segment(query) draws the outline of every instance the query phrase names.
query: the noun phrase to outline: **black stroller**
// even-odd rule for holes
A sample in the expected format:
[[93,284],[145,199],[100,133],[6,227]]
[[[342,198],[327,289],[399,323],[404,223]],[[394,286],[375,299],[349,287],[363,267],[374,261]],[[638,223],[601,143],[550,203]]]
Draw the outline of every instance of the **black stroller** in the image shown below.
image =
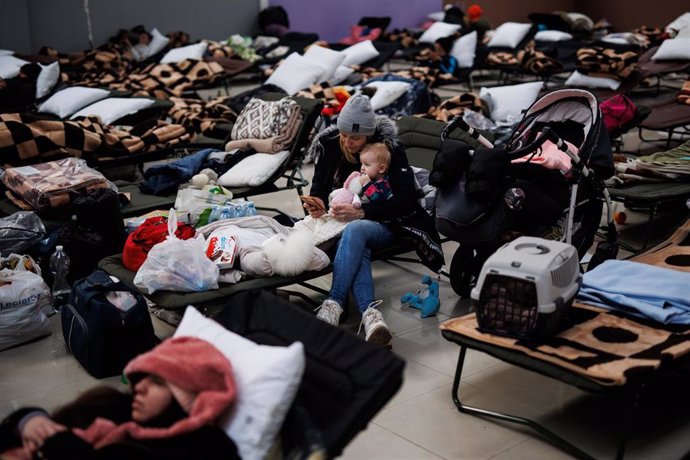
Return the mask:
[[[588,90],[563,89],[546,94],[531,106],[513,132],[504,148],[495,148],[487,139],[472,128],[459,115],[447,124],[441,134],[441,148],[434,161],[429,183],[437,187],[436,212],[436,226],[440,234],[460,243],[451,263],[449,276],[453,290],[463,297],[467,297],[485,260],[504,243],[522,235],[534,236],[564,241],[575,246],[581,261],[593,243],[595,235],[600,228],[602,207],[605,202],[607,211],[606,238],[600,242],[588,266],[592,268],[607,259],[617,257],[618,235],[612,219],[610,198],[602,180],[614,174],[611,146],[602,121],[597,100]],[[545,167],[542,153],[549,142],[552,152],[557,150],[569,158],[567,167]],[[465,143],[447,137],[456,128],[463,129],[485,147],[472,152]]]

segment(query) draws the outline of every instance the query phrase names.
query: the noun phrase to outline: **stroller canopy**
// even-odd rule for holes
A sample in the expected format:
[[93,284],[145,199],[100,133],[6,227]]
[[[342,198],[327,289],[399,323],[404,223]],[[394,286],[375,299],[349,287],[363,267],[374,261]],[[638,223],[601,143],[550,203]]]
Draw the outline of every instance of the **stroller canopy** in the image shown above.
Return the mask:
[[[508,150],[517,149],[533,140],[539,131],[545,126],[550,126],[563,138],[574,144],[579,150],[579,156],[583,163],[591,167],[603,178],[607,178],[614,174],[611,144],[604,126],[596,97],[588,91],[576,89],[562,89],[548,93],[535,102],[527,111],[522,120],[517,126],[508,143]],[[582,135],[573,137],[564,134],[557,126],[574,122],[581,126]]]

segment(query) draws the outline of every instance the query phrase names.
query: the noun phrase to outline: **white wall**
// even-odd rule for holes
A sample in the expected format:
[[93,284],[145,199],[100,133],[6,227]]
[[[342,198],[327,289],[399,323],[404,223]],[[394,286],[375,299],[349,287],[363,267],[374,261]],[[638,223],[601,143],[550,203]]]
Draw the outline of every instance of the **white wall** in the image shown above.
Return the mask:
[[50,46],[61,52],[72,52],[89,48],[88,31],[84,3],[88,2],[92,27],[94,45],[100,45],[122,28],[129,29],[140,24],[149,29],[156,27],[163,33],[181,30],[190,34],[193,41],[203,38],[218,40],[224,39],[234,33],[253,34],[257,31],[257,18],[260,0],[0,0],[0,49],[12,49],[21,53],[35,53],[43,46]]
[[30,48],[30,41],[28,13],[28,2],[25,0],[0,0],[0,49],[9,49],[25,53],[29,52]]

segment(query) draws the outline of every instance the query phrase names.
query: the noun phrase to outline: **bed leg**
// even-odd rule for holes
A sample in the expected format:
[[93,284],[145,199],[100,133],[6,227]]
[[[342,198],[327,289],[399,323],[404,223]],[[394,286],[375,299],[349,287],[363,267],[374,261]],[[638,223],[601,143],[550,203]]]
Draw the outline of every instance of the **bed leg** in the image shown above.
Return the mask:
[[641,397],[647,385],[643,382],[632,397],[632,404],[630,405],[630,409],[623,422],[623,426],[621,427],[618,448],[616,455],[616,460],[622,460],[624,457],[626,446],[628,432],[632,424],[632,422],[635,418]]
[[593,457],[571,443],[539,424],[532,420],[512,415],[469,406],[461,402],[459,391],[460,382],[466,354],[466,347],[460,344],[460,350],[452,390],[452,397],[457,409],[461,412],[480,416],[489,417],[504,421],[525,425],[536,431],[559,448],[579,459],[595,460]]

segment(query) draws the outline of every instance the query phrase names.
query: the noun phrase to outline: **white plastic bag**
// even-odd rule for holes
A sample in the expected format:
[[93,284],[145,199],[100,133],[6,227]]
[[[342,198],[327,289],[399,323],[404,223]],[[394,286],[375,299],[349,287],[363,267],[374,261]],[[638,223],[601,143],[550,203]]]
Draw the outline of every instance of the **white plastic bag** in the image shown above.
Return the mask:
[[0,257],[0,269],[6,269],[18,271],[27,271],[32,272],[40,276],[42,274],[40,266],[36,263],[32,257],[28,255],[21,255],[13,253],[6,257]]
[[0,273],[0,350],[1,350],[51,334],[50,323],[44,311],[52,311],[52,298],[49,288],[40,276],[30,271],[2,269]]
[[[191,223],[196,224],[205,210],[210,210],[214,206],[221,206],[231,202],[233,196],[231,191],[221,186],[215,185],[206,185],[201,190],[191,187],[178,190],[174,207],[176,210],[186,212],[190,214]],[[204,225],[208,222],[203,222]]]
[[180,240],[174,235],[177,224],[175,211],[171,208],[168,220],[168,228],[169,234],[166,240],[154,246],[148,254],[146,259],[134,277],[134,285],[150,294],[158,290],[165,290],[187,292],[199,292],[218,288],[219,268],[205,255],[205,242],[203,236],[199,235],[195,238],[186,240]]

